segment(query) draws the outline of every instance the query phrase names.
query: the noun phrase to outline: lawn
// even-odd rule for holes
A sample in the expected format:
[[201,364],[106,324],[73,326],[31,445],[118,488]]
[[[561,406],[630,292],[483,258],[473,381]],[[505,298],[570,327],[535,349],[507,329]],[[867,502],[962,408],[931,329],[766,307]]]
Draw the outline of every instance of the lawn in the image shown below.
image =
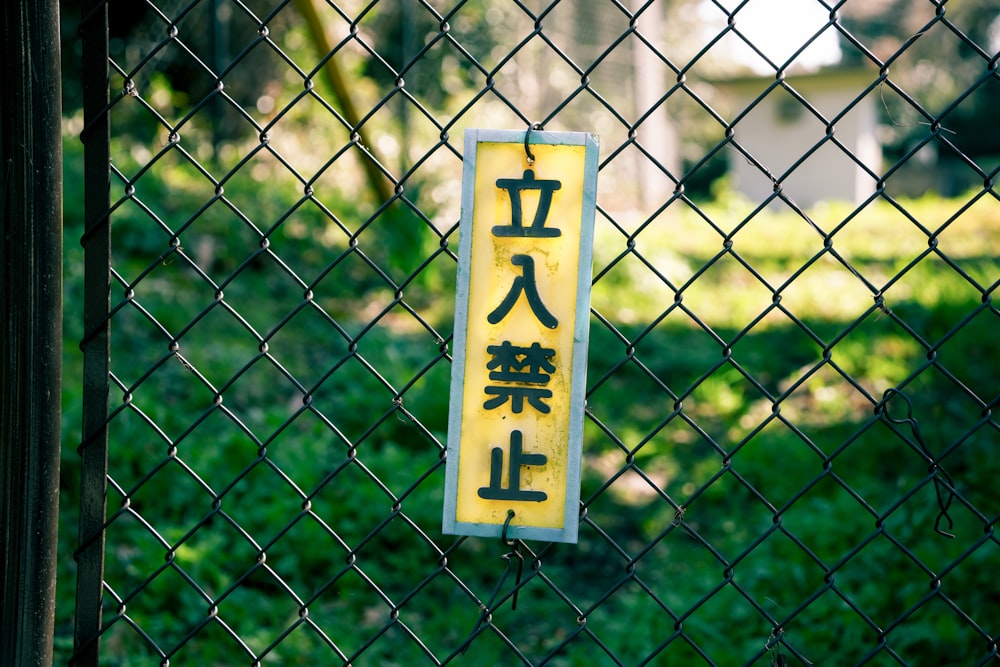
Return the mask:
[[[428,192],[410,192],[379,215],[343,195],[306,192],[264,168],[216,187],[179,159],[134,179],[134,193],[115,180],[113,231],[111,421],[102,664],[299,664],[416,665],[451,659],[456,664],[634,665],[767,663],[779,653],[803,664],[981,664],[996,654],[999,544],[993,532],[1000,509],[997,477],[1000,312],[991,299],[1000,278],[1000,207],[992,190],[950,199],[876,200],[862,207],[828,203],[805,212],[755,206],[729,193],[706,203],[677,199],[655,216],[599,212],[596,231],[580,544],[526,544],[516,610],[506,547],[493,540],[444,536],[440,531],[457,235],[454,225],[424,216]],[[82,219],[67,205],[64,447],[57,647],[60,659],[71,651],[81,402]],[[77,161],[67,140],[67,203],[75,200]],[[130,179],[139,169],[124,158],[115,167]],[[479,604],[493,598],[494,614],[483,624]]]

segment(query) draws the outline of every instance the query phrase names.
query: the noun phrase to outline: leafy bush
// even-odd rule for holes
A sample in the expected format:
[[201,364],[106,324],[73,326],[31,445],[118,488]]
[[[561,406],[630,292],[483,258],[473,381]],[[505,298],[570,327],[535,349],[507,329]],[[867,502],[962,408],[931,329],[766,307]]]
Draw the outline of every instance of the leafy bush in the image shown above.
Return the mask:
[[[635,664],[664,647],[655,664],[764,661],[776,618],[784,651],[816,664],[863,661],[882,641],[910,665],[969,664],[987,655],[986,641],[961,614],[995,636],[992,522],[998,507],[994,422],[997,312],[991,301],[1000,266],[995,202],[983,200],[953,218],[968,199],[904,201],[906,214],[936,232],[931,241],[891,204],[876,203],[859,212],[829,204],[811,212],[820,232],[797,215],[765,211],[747,220],[744,204],[730,196],[697,212],[678,203],[636,235],[637,256],[610,224],[598,228],[594,308],[613,326],[592,322],[583,496],[588,511],[578,545],[529,545],[516,611],[511,608],[514,579],[496,542],[440,534],[454,262],[417,208],[403,203],[375,218],[341,193],[303,198],[300,188],[263,169],[259,178],[232,177],[218,193],[188,166],[167,163],[138,180],[113,217],[115,314],[108,531],[103,662],[110,665],[158,664],[162,652],[175,664],[302,664],[409,665],[452,655],[475,631],[481,632],[456,664],[514,664],[509,640],[532,661],[558,665]],[[67,206],[65,429],[57,649],[68,652],[72,627],[81,383],[78,310],[82,282],[79,207]],[[949,508],[954,541],[934,533],[939,508],[919,440],[934,452],[962,495]],[[79,199],[79,148],[67,145],[67,202]],[[492,624],[480,625],[480,607],[497,590]],[[901,398],[880,402],[892,387],[911,400],[910,422]],[[370,220],[365,230],[343,222]]]

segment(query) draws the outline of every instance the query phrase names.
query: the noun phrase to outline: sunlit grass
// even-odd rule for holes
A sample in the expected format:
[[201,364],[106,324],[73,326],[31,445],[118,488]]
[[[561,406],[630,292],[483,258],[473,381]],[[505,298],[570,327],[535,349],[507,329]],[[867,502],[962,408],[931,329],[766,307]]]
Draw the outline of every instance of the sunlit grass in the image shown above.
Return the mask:
[[[844,203],[822,203],[803,213],[765,208],[754,213],[748,207],[721,201],[696,207],[675,201],[656,217],[637,225],[630,221],[599,219],[595,235],[595,273],[600,276],[593,288],[593,307],[613,321],[636,324],[651,323],[679,299],[691,307],[697,317],[710,326],[741,328],[763,314],[777,301],[799,318],[832,321],[856,319],[875,304],[877,296],[888,305],[906,301],[930,308],[957,295],[980,298],[995,285],[1000,254],[1000,206],[992,193],[973,193],[958,199],[927,198],[892,202],[880,198],[858,208]],[[784,321],[765,317],[758,326],[764,329]],[[678,317],[672,321],[685,326],[697,326],[692,318]],[[935,265],[932,277],[921,275],[929,265]],[[633,231],[625,235],[615,224]]]
[[[819,205],[802,215],[791,210],[761,209],[731,194],[696,206],[676,201],[654,218],[597,220],[587,404],[582,492],[590,519],[635,560],[642,581],[681,614],[720,585],[721,557],[733,560],[775,525],[777,507],[797,538],[834,564],[872,531],[873,517],[829,475],[832,471],[882,512],[927,475],[927,463],[877,418],[876,407],[890,387],[907,391],[926,440],[957,479],[967,500],[995,515],[990,427],[967,433],[995,397],[998,317],[989,302],[1000,278],[1000,208],[992,192],[962,198]],[[315,411],[302,410],[302,395],[271,362],[259,358],[259,341],[218,306],[185,332],[188,321],[215,302],[212,287],[179,258],[157,260],[171,239],[129,201],[114,218],[115,268],[129,281],[155,265],[136,285],[136,298],[173,333],[182,332],[180,348],[204,376],[225,389],[223,404],[266,444],[267,460],[312,497],[310,508],[352,545],[369,539],[385,548],[361,549],[361,569],[400,600],[437,565],[436,556],[398,518],[379,528],[395,504],[364,470],[398,494],[427,474],[399,504],[400,511],[441,545],[451,543],[438,533],[442,490],[439,444],[445,442],[449,369],[440,340],[399,304],[394,289],[356,255],[337,260],[347,248],[344,231],[310,202],[269,232],[270,251],[307,282],[324,275],[312,288],[324,315],[310,307],[283,321],[306,298],[302,287],[272,258],[240,268],[261,240],[231,216],[201,217],[180,231],[182,246],[217,281],[229,280],[223,298],[268,340],[268,354],[308,387]],[[218,409],[177,445],[177,456],[220,490],[251,463],[256,466],[219,502],[267,550],[267,564],[304,598],[345,567],[345,551],[309,518],[276,537],[302,510],[302,500],[274,470],[259,463],[257,443]],[[187,475],[154,477],[130,501],[174,545],[176,563],[215,596],[255,566],[256,548],[220,520],[183,539],[210,504]],[[824,571],[798,547],[776,533],[734,566],[735,580],[779,617],[824,585]],[[258,568],[221,603],[218,613],[259,653],[298,618],[298,607],[266,570]],[[173,360],[149,377],[129,398],[169,434],[182,433],[213,404],[210,390]],[[545,555],[544,569],[575,601],[596,599],[622,580],[621,560],[587,524],[576,548]],[[638,655],[637,637],[656,645],[665,619],[645,592],[628,583],[589,614],[588,624],[619,656]],[[348,650],[381,630],[389,610],[350,569],[309,604],[310,619],[342,628]],[[717,662],[737,662],[769,632],[759,613],[724,587],[684,621],[708,645],[716,628],[728,628],[725,643],[711,646]],[[882,614],[887,586],[925,591],[927,585],[892,545],[876,542],[836,579],[869,615]],[[408,597],[399,615],[445,652],[465,638],[478,612],[467,596],[439,576],[440,595]],[[128,610],[142,627],[169,644],[199,620],[188,586],[156,579]],[[135,193],[176,230],[215,193],[202,175],[177,167],[164,179],[139,179]],[[112,421],[111,476],[127,486],[161,460],[167,445],[127,409]],[[289,175],[277,179],[230,178],[223,195],[264,230],[305,196]],[[454,259],[441,254],[399,293],[445,340],[451,335]],[[108,585],[128,591],[163,559],[163,548],[145,533],[117,523],[109,528]],[[167,339],[127,307],[114,316],[115,371],[127,384],[165,352]],[[841,633],[860,647],[857,613],[840,610],[822,623],[789,625],[789,640],[812,661],[835,662]],[[436,237],[388,250],[383,242],[399,220],[386,217],[360,236],[359,247],[398,281],[440,246]],[[484,595],[497,583],[493,544],[468,539],[448,557],[462,581]],[[517,638],[540,651],[566,608],[533,585],[523,593],[520,615],[538,628]],[[924,529],[935,508],[929,488],[890,517],[920,554],[937,554],[934,531]],[[330,660],[330,647],[295,631],[274,652],[314,664]],[[973,589],[989,547],[973,552],[945,584],[964,594]],[[140,664],[126,649],[133,630],[119,622],[108,632],[104,650],[115,664]],[[232,642],[207,635],[189,647],[223,663]],[[341,195],[319,194],[354,224],[368,215]],[[79,380],[67,379],[66,417],[79,429]],[[863,574],[868,559],[909,569],[884,581]],[[409,643],[384,635],[366,655],[390,655]],[[67,434],[67,498],[74,494],[75,440]],[[71,587],[62,586],[61,633],[70,633]],[[73,251],[66,289],[80,292],[80,253]],[[559,665],[590,665],[574,644]],[[983,530],[968,511],[957,523],[968,534]],[[441,600],[469,616],[457,629]],[[969,604],[968,614],[985,625],[983,605]],[[71,210],[66,233],[78,235],[81,225]],[[71,554],[73,527],[63,529],[64,551]],[[911,632],[935,633],[917,618]],[[732,600],[745,624],[733,628]],[[968,628],[960,626],[955,641],[970,640]],[[477,642],[476,660],[492,650]],[[711,553],[684,530],[710,542]],[[330,469],[345,469],[325,484]]]

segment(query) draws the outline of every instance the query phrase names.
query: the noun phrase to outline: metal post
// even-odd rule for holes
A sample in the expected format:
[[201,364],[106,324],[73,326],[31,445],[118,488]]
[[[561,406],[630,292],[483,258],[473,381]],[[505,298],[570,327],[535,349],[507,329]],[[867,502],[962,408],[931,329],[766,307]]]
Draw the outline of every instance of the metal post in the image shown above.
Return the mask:
[[99,661],[99,640],[102,617],[101,603],[103,594],[107,458],[107,431],[110,355],[110,343],[108,318],[110,291],[110,228],[108,214],[110,191],[109,146],[110,140],[109,85],[108,9],[106,0],[89,0],[83,5],[80,31],[83,59],[84,129],[80,136],[85,145],[84,186],[85,231],[82,240],[85,252],[84,318],[84,337],[81,343],[84,360],[84,388],[82,424],[79,547],[75,556],[77,563],[77,591],[73,665],[97,667]]
[[52,658],[56,576],[61,398],[62,292],[62,176],[59,12],[57,0],[8,0],[2,8],[0,75],[0,174],[0,257],[2,329],[0,372],[0,612],[0,664],[13,666],[50,665]]

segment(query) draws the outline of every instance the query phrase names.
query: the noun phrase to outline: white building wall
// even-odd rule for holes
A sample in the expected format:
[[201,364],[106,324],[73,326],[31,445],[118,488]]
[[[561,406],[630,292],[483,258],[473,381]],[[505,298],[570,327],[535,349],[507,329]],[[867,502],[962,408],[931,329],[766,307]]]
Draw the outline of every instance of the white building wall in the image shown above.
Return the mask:
[[[851,107],[852,102],[864,91],[866,80],[835,75],[826,78],[821,73],[788,80],[789,84],[820,114],[820,118],[783,89],[774,88],[735,124],[734,140],[752,159],[745,157],[735,147],[730,149],[729,162],[736,189],[754,201],[761,201],[774,193],[774,180],[779,181],[784,194],[800,206],[810,206],[822,200],[862,201],[874,192],[877,180],[868,171],[878,174],[881,168],[881,151],[876,138],[876,93],[868,93]],[[774,80],[757,80],[756,86],[746,79],[737,86],[729,86],[734,98],[734,117],[748,107]],[[849,111],[834,122],[832,134],[828,134],[827,122],[836,118],[849,106]]]

